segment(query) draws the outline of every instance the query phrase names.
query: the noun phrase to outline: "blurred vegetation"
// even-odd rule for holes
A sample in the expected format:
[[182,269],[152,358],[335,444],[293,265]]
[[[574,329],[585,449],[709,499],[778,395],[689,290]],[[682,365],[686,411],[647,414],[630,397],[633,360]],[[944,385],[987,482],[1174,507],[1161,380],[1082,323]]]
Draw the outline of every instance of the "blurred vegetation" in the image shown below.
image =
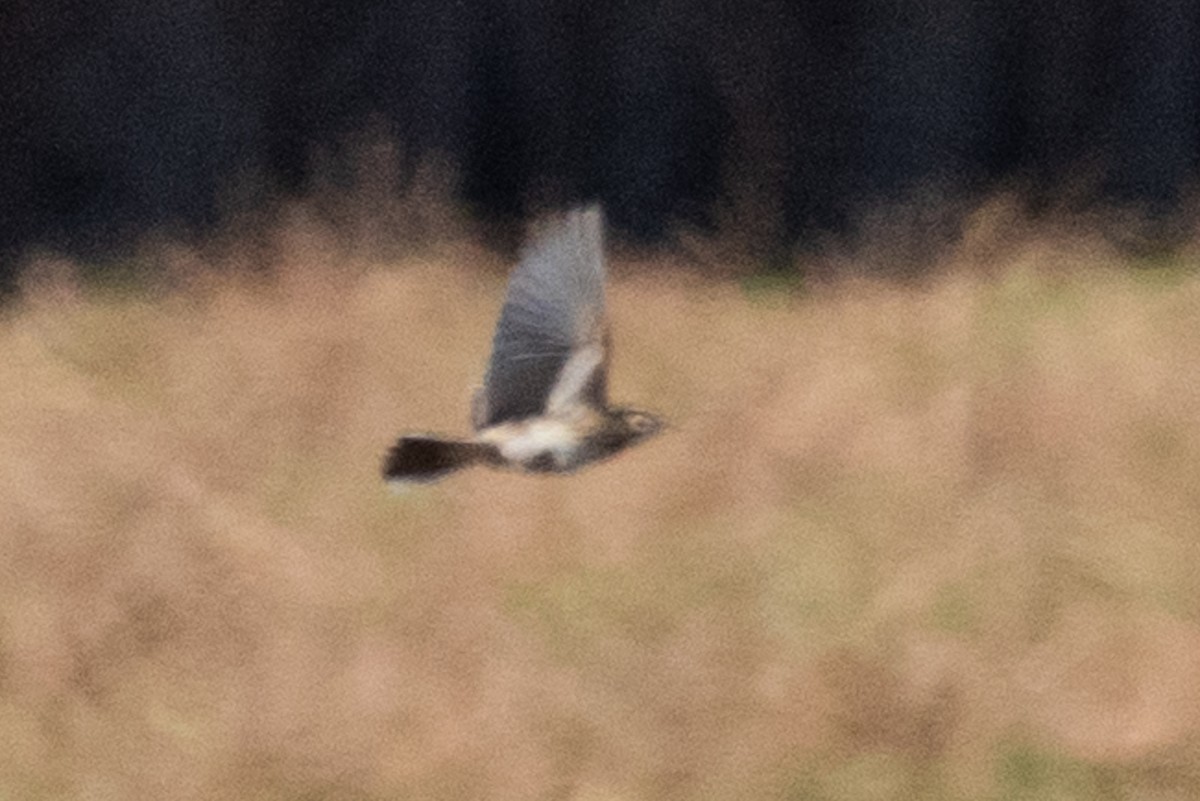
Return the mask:
[[0,321],[0,516],[0,798],[347,799],[947,799],[1189,799],[1200,796],[1200,339],[1200,281],[1187,250],[1171,270],[1140,271],[1096,241],[1062,236],[967,238],[923,280],[821,279],[823,265],[802,265],[806,281],[713,282],[665,258],[650,272],[619,262],[610,296],[615,335],[614,396],[665,412],[673,427],[657,441],[566,480],[477,471],[423,491],[392,497],[376,475],[383,450],[405,428],[463,431],[503,288],[504,260],[463,242],[381,264],[303,229],[280,237],[265,274],[251,275],[184,250],[162,251],[168,285],[102,289],[78,279],[79,266],[45,257],[30,264],[21,298]]

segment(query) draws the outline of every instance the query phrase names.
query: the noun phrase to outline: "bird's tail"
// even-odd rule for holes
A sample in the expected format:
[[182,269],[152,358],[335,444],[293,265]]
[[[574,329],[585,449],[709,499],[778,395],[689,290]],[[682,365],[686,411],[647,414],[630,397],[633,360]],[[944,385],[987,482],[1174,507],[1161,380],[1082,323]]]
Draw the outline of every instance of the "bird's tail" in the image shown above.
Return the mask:
[[401,487],[410,484],[423,484],[435,482],[460,469],[474,464],[494,462],[498,455],[494,447],[488,444],[444,439],[427,435],[410,435],[400,438],[387,454],[383,467],[383,477],[392,485]]

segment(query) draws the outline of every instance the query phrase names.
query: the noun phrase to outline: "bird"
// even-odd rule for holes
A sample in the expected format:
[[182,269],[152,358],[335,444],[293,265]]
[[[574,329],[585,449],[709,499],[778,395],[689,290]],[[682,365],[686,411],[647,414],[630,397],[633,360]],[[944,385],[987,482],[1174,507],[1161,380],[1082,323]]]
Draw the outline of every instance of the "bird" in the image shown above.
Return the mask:
[[472,437],[455,438],[423,433],[405,434],[386,454],[381,471],[393,489],[436,482],[472,464],[536,474],[569,474],[657,435],[665,425],[657,414],[609,404],[607,379],[611,345],[605,298],[604,218],[600,204],[592,203],[553,213],[534,229],[510,278],[496,328],[482,387],[475,393],[471,406]]

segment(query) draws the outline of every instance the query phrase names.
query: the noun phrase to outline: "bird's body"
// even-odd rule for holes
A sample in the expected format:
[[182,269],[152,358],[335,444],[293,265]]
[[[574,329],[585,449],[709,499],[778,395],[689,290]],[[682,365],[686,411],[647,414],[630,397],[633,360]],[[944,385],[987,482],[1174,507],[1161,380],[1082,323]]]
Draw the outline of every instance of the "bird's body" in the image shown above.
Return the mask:
[[390,450],[383,471],[387,481],[400,484],[432,482],[473,463],[537,473],[568,473],[655,434],[661,425],[653,415],[607,405],[608,328],[604,304],[603,222],[598,206],[572,210],[551,220],[533,237],[511,279],[493,342],[493,351],[483,386],[476,396],[471,415],[476,434],[470,439],[449,439],[434,435],[407,435]]
[[477,434],[477,441],[494,445],[505,462],[521,465],[532,471],[544,463],[549,471],[564,471],[573,468],[585,432],[595,424],[588,420],[574,420],[540,417],[523,421],[503,423],[485,429]]

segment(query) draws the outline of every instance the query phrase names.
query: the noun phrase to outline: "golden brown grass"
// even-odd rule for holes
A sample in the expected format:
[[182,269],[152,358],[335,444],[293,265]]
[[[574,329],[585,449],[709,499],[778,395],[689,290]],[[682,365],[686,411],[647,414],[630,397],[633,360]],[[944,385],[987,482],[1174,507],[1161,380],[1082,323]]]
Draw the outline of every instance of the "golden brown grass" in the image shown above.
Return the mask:
[[1200,789],[1200,277],[1178,272],[1139,273],[1086,245],[1016,244],[982,268],[966,256],[918,286],[850,280],[796,295],[708,282],[666,267],[652,277],[630,270],[610,291],[618,352],[612,384],[619,399],[661,410],[674,425],[662,438],[566,481],[480,471],[398,498],[377,479],[378,459],[397,432],[412,427],[461,432],[502,292],[502,263],[468,247],[398,264],[343,266],[337,250],[301,237],[282,255],[278,280],[236,279],[185,265],[183,284],[166,293],[85,290],[42,263],[0,330],[0,799],[827,799],[1192,799]]

